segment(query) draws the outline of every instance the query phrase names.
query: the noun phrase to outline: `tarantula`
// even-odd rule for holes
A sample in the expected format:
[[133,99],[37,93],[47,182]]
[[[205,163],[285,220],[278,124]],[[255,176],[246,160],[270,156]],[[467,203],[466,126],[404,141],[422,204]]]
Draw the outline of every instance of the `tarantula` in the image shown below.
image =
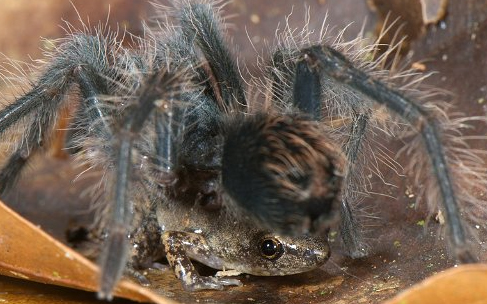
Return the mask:
[[[459,140],[451,140],[454,124],[434,103],[418,102],[421,92],[395,82],[408,77],[396,77],[382,66],[393,50],[373,61],[363,60],[377,48],[377,44],[366,46],[359,52],[339,39],[328,44],[324,34],[315,42],[285,33],[264,68],[267,78],[253,83],[266,97],[251,99],[247,93],[236,63],[227,45],[218,6],[207,1],[180,1],[173,10],[166,8],[160,31],[147,30],[147,36],[136,41],[137,47],[123,48],[114,33],[73,32],[48,55],[49,60],[30,90],[0,111],[0,132],[3,136],[16,126],[26,125],[22,136],[0,173],[0,189],[2,193],[10,189],[29,160],[48,146],[59,112],[76,100],[74,115],[65,141],[69,151],[91,165],[105,168],[100,218],[106,235],[101,263],[100,296],[109,297],[127,262],[130,234],[136,225],[149,216],[154,204],[170,201],[174,204],[198,203],[209,209],[222,209],[234,216],[248,218],[263,227],[288,235],[321,234],[326,238],[328,229],[340,218],[340,230],[344,244],[352,258],[366,255],[355,211],[357,165],[370,129],[381,128],[375,114],[385,108],[417,134],[407,148],[426,154],[427,158],[415,157],[409,170],[422,172],[421,167],[429,166],[433,178],[427,182],[428,202],[434,211],[438,200],[446,217],[453,254],[461,262],[477,261],[468,244],[467,231],[461,216],[461,203],[477,203],[470,190],[474,187],[469,181],[480,173],[471,167],[477,160],[476,156],[451,147],[464,144]],[[338,130],[329,122],[337,116],[345,117],[346,125]],[[176,19],[179,25],[171,25],[169,19]]]

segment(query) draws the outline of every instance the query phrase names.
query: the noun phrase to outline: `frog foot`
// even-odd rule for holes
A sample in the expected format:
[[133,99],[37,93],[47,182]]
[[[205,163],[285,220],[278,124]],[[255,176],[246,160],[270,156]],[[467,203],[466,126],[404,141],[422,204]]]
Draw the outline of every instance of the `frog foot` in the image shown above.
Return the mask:
[[183,286],[185,290],[190,291],[195,291],[208,289],[217,290],[222,290],[226,286],[241,286],[243,285],[240,280],[232,278],[223,278],[200,276],[193,273],[188,273],[188,280],[183,280]]
[[172,268],[168,265],[157,262],[153,262],[150,266],[149,268],[161,271],[166,271],[171,269]]
[[150,286],[150,282],[149,280],[143,272],[134,269],[130,269],[130,268],[126,270],[126,274],[127,274],[137,281],[140,285],[146,287]]
[[177,278],[179,278],[185,290],[190,291],[194,291],[206,289],[221,290],[226,286],[242,286],[242,283],[237,279],[222,277],[203,276],[199,275],[188,256],[198,257],[202,260],[213,261],[217,260],[214,255],[203,236],[198,234],[178,231],[167,231],[161,236],[166,253],[166,257]]

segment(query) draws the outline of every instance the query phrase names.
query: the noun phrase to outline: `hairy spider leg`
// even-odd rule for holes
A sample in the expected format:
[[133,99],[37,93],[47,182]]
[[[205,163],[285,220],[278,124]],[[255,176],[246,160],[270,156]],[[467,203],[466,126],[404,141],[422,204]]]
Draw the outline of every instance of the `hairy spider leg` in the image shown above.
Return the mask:
[[314,69],[308,66],[307,62],[299,61],[296,65],[295,77],[294,81],[292,102],[298,109],[307,114],[315,121],[320,121],[322,118],[321,101],[322,103],[321,91],[320,75],[314,71]]
[[344,184],[345,188],[342,195],[341,208],[341,212],[340,233],[346,249],[349,256],[353,258],[360,258],[366,256],[368,252],[367,246],[363,241],[361,226],[354,214],[355,214],[352,202],[355,198],[353,195],[354,191],[352,188],[352,177],[354,169],[365,134],[368,121],[368,115],[364,113],[358,113],[354,112],[352,116],[352,123],[348,139],[344,146],[344,150],[348,161]]
[[294,66],[291,67],[290,64],[286,63],[287,56],[282,52],[284,51],[279,49],[273,52],[271,60],[271,66],[275,68],[270,70],[272,86],[271,91],[272,101],[275,105],[283,101],[285,97],[284,93],[286,90],[286,85],[281,76],[276,73],[276,70],[283,74],[287,76],[292,75],[292,71],[291,70]]
[[[175,78],[164,73],[151,77],[148,88],[140,97],[140,105],[125,118],[122,132],[115,134],[106,119],[109,115],[114,115],[100,101],[100,95],[123,95],[123,85],[118,82],[129,74],[122,68],[116,68],[115,65],[122,66],[133,63],[137,58],[121,57],[114,48],[119,46],[113,41],[105,41],[103,37],[78,34],[59,47],[57,53],[53,56],[54,60],[30,91],[0,112],[0,129],[2,133],[21,119],[34,111],[38,110],[30,127],[27,137],[10,158],[0,174],[0,185],[2,192],[10,187],[28,160],[50,137],[57,112],[73,85],[78,85],[81,95],[81,101],[74,120],[83,123],[90,128],[81,131],[87,136],[94,136],[107,142],[104,153],[116,153],[116,181],[114,199],[109,226],[109,232],[101,265],[101,280],[99,296],[111,299],[111,293],[123,270],[127,259],[128,231],[131,221],[130,202],[127,194],[132,162],[131,155],[134,134],[139,132],[147,117],[154,107],[154,101],[161,97],[160,91],[154,92],[152,81],[157,84]],[[111,141],[114,136],[118,139],[118,145],[113,146]],[[168,155],[169,152],[160,151],[163,156]],[[133,88],[125,88],[128,92]],[[128,55],[124,51],[121,55]]]
[[408,99],[401,94],[389,88],[383,83],[372,78],[363,72],[355,68],[352,63],[337,51],[327,46],[316,45],[302,50],[302,58],[307,61],[310,66],[317,66],[323,75],[344,83],[351,89],[372,99],[379,103],[384,105],[409,123],[421,134],[432,165],[433,173],[437,180],[450,232],[450,241],[457,259],[462,262],[469,263],[477,261],[467,245],[464,227],[460,218],[460,214],[449,171],[440,137],[436,119],[419,105]]
[[74,82],[79,86],[83,102],[79,103],[74,116],[68,127],[65,140],[65,148],[70,154],[74,154],[82,148],[77,145],[77,139],[86,137],[92,134],[96,134],[96,136],[107,141],[112,138],[112,131],[106,118],[109,114],[107,109],[101,105],[100,94],[108,94],[107,80],[101,75],[97,74],[97,72],[88,66],[80,66],[73,71]]
[[[52,130],[56,121],[56,115],[65,100],[68,93],[74,84],[78,85],[85,103],[82,107],[91,119],[99,119],[104,122],[105,110],[99,107],[99,102],[96,95],[109,93],[108,85],[108,79],[115,79],[117,72],[109,61],[117,61],[112,41],[108,41],[96,36],[91,36],[80,34],[75,36],[69,41],[59,47],[58,51],[53,55],[54,61],[49,65],[44,73],[30,91],[0,111],[0,135],[28,115],[37,110],[21,144],[12,155],[2,169],[0,175],[0,194],[12,187],[30,157],[37,153],[44,143],[48,141],[52,135]],[[104,127],[97,131],[108,132],[108,128]],[[99,54],[107,54],[113,58],[103,57]]]
[[152,161],[157,167],[162,169],[165,173],[170,173],[173,169],[173,165],[176,161],[176,154],[174,140],[177,136],[177,130],[176,121],[173,115],[168,115],[164,113],[156,112],[154,114],[155,131],[156,135],[155,151],[156,153],[156,159]]
[[[2,194],[13,186],[17,180],[21,172],[28,160],[38,149],[43,144],[44,134],[40,129],[47,130],[55,123],[51,120],[50,113],[46,111],[35,115],[35,119],[37,123],[34,129],[30,131],[25,139],[12,155],[10,156],[0,173],[0,194]],[[27,104],[15,108],[11,108],[4,111],[0,112],[0,129],[5,130],[4,126],[9,124],[18,117],[16,114],[28,108]],[[20,113],[19,118],[23,117],[24,113]]]
[[216,16],[211,5],[205,4],[191,4],[182,9],[179,16],[183,34],[187,40],[198,46],[207,62],[207,74],[210,79],[210,84],[215,94],[214,98],[219,104],[220,109],[226,112],[239,111],[245,111],[247,105],[244,91],[240,75],[236,64],[229,49],[226,47],[225,40],[222,36],[221,31],[220,17]]
[[[133,178],[134,161],[132,154],[136,140],[149,117],[156,107],[158,101],[169,101],[179,98],[175,95],[181,90],[171,90],[182,84],[178,76],[164,71],[160,71],[149,76],[143,85],[136,101],[126,109],[122,122],[121,129],[116,135],[116,142],[114,150],[116,151],[115,174],[115,185],[112,211],[110,214],[108,235],[101,258],[100,265],[102,270],[100,280],[100,289],[97,295],[101,298],[111,299],[113,288],[120,278],[127,262],[129,245],[128,235],[130,226],[126,223],[132,223],[133,215],[131,211],[130,192],[130,183]],[[158,135],[157,139],[164,143],[156,143],[162,155],[171,155],[167,150],[172,150],[175,133],[168,128]],[[168,115],[162,114],[159,118],[163,118],[171,116],[168,112],[173,111],[172,107],[166,110]]]
[[[351,128],[348,139],[344,146],[344,150],[348,161],[345,172],[344,187],[340,207],[340,233],[346,249],[351,257],[355,258],[364,257],[367,253],[366,247],[362,240],[360,226],[354,214],[350,196],[353,190],[350,187],[353,167],[357,159],[358,155],[365,132],[368,118],[366,114],[354,112]],[[292,103],[301,111],[311,116],[312,119],[318,121],[322,120],[322,103],[320,75],[315,66],[310,66],[306,60],[298,60],[296,65],[294,82]]]

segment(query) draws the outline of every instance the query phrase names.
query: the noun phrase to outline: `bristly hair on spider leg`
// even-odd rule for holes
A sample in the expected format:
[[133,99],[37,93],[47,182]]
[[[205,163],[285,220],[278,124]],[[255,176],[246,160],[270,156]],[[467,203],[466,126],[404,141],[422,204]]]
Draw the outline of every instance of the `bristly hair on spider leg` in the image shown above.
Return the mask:
[[[113,155],[106,155],[107,164],[114,163],[109,159],[116,159],[117,163],[112,165],[120,173],[107,180],[106,185],[116,185],[106,191],[113,194],[112,200],[116,202],[115,207],[110,204],[110,196],[106,201],[102,217],[108,216],[108,222],[102,223],[108,233],[107,245],[101,257],[102,275],[99,297],[109,298],[114,285],[119,279],[127,257],[128,244],[127,233],[130,233],[132,218],[131,209],[135,208],[137,215],[153,209],[149,206],[136,206],[140,204],[148,204],[162,198],[156,194],[172,183],[167,175],[171,175],[172,166],[184,157],[185,151],[183,146],[176,156],[173,150],[179,131],[172,133],[169,120],[173,119],[178,120],[177,110],[191,104],[194,109],[200,106],[194,97],[201,94],[198,89],[192,89],[199,84],[205,84],[207,80],[206,73],[201,67],[191,32],[185,34],[169,24],[157,31],[146,31],[147,36],[137,40],[140,47],[140,55],[132,54],[129,61],[139,62],[138,69],[140,88],[133,93],[133,97],[122,94],[118,115],[122,118],[122,126],[112,128],[125,130],[134,123],[139,129],[143,127],[143,132],[137,132],[131,135],[126,132],[116,133],[121,139],[121,143],[114,142],[111,150]],[[177,85],[170,83],[159,83],[159,89],[168,89],[159,93],[161,99],[157,101],[157,108],[147,105],[132,104],[131,100],[141,100],[136,96],[158,88],[147,84],[151,74],[166,74],[174,74]],[[136,111],[152,108],[157,110],[153,117],[141,119],[140,123],[129,121]],[[165,108],[168,103],[163,99],[171,92],[175,92],[181,99],[175,107]],[[193,6],[183,8],[190,11],[179,18],[193,18]],[[216,42],[222,46],[221,52],[227,52],[222,41]],[[132,168],[145,167],[147,170],[133,170]],[[192,156],[200,150],[188,151]],[[209,91],[208,94],[213,97],[218,94]],[[216,75],[218,77],[228,80],[226,76]],[[88,150],[92,149],[96,150],[96,145],[92,145]],[[137,205],[131,206],[130,201],[137,202]],[[179,128],[177,120],[174,125],[176,129]],[[118,253],[117,248],[123,251],[123,255]],[[136,141],[139,133],[143,136]],[[204,43],[200,39],[197,45]],[[129,76],[133,72],[127,69]],[[224,108],[224,101],[219,104]],[[198,32],[197,37],[204,35]],[[229,95],[224,98],[234,98]],[[229,73],[223,70],[224,75]],[[159,118],[164,120],[158,123]],[[192,77],[188,72],[193,72]],[[167,176],[161,178],[161,174]],[[212,8],[207,5],[206,9]],[[109,96],[106,100],[111,101]],[[144,160],[148,156],[148,161]]]
[[442,130],[440,121],[434,112],[428,112],[427,108],[415,102],[361,71],[353,67],[352,63],[334,49],[326,46],[313,46],[302,51],[304,57],[313,65],[318,64],[323,74],[336,80],[345,83],[349,88],[369,97],[374,101],[387,107],[390,111],[410,124],[413,129],[421,136],[428,156],[429,164],[436,181],[434,188],[429,191],[439,192],[445,214],[447,221],[450,243],[454,251],[454,255],[460,262],[469,263],[477,260],[468,245],[469,240],[464,222],[462,218],[459,203],[458,189],[453,179],[452,168],[448,162],[441,134]]
[[[373,65],[379,65],[380,62],[370,62],[370,54],[374,52],[376,46],[360,35],[353,41],[346,42],[342,40],[343,30],[333,37],[327,33],[326,19],[319,34],[314,33],[309,29],[310,15],[308,10],[305,20],[305,26],[301,29],[294,29],[288,23],[289,15],[286,19],[286,25],[282,31],[277,31],[277,44],[269,61],[260,58],[258,62],[264,75],[269,75],[263,80],[254,76],[255,85],[265,97],[264,111],[275,110],[282,113],[292,113],[298,110],[306,113],[315,119],[331,127],[329,131],[335,141],[342,145],[348,159],[348,167],[345,171],[345,185],[342,192],[342,222],[341,226],[342,237],[351,256],[356,257],[363,256],[367,251],[367,245],[362,239],[361,233],[367,218],[372,217],[360,207],[361,197],[367,194],[370,183],[366,177],[370,175],[365,169],[375,171],[375,175],[381,176],[378,164],[384,164],[397,172],[401,171],[399,165],[393,161],[383,143],[375,142],[373,134],[379,130],[389,135],[390,131],[382,127],[373,114],[377,111],[359,103],[360,96],[349,90],[344,89],[343,85],[321,77],[314,71],[316,67],[309,67],[304,61],[299,59],[299,49],[316,44],[330,44],[344,52],[349,54],[360,63],[360,66],[369,71],[373,70]],[[305,82],[309,85],[311,80],[305,81],[302,77],[316,79],[321,85],[321,92],[315,92],[314,95],[320,94],[320,100],[314,105],[307,105],[309,97],[296,95],[296,91],[308,94],[300,83]],[[367,153],[362,153],[363,147],[374,146],[375,153],[370,157],[372,161],[368,160]],[[354,220],[357,216],[361,217],[360,221]],[[388,51],[393,54],[393,49]],[[382,58],[388,58],[385,54]]]
[[[485,202],[481,197],[487,190],[487,174],[485,170],[485,151],[471,148],[471,144],[477,144],[487,139],[485,135],[475,136],[464,135],[471,133],[474,125],[484,126],[487,122],[487,118],[480,116],[465,117],[462,113],[452,111],[441,102],[428,102],[425,107],[429,114],[435,117],[441,142],[444,143],[443,152],[450,174],[454,193],[457,199],[462,223],[465,229],[466,243],[465,248],[458,248],[452,243],[450,249],[454,256],[459,256],[461,262],[469,262],[473,260],[465,250],[479,248],[480,244],[477,233],[473,226],[485,222],[487,217]],[[415,184],[424,186],[419,188],[417,203],[426,203],[431,214],[431,218],[440,211],[444,216],[446,212],[439,202],[443,201],[441,189],[435,180],[430,177],[422,168],[426,166],[431,166],[431,160],[425,156],[431,153],[438,153],[438,151],[428,151],[424,145],[421,137],[411,137],[413,130],[405,134],[411,138],[410,143],[399,151],[400,155],[405,155],[410,161],[405,168],[414,179]],[[440,226],[441,230],[446,230],[447,236],[451,232],[448,226]],[[445,231],[440,231],[439,236],[443,236]],[[448,222],[448,214],[445,218]]]
[[107,230],[108,234],[101,257],[100,265],[102,270],[100,285],[99,297],[110,299],[112,290],[122,274],[128,257],[129,235],[133,226],[133,208],[139,208],[130,201],[141,202],[141,190],[136,190],[138,185],[143,182],[134,170],[144,154],[136,143],[141,140],[139,134],[146,126],[148,122],[154,119],[154,113],[161,110],[163,114],[162,118],[177,117],[175,107],[171,106],[173,100],[177,100],[185,82],[181,76],[162,69],[153,74],[149,74],[144,77],[144,81],[137,94],[137,99],[129,104],[121,118],[121,125],[119,130],[116,134],[115,146],[113,151],[117,151],[115,156],[114,181],[112,191],[108,191],[113,194],[108,197],[108,201],[114,201],[113,207],[110,203],[110,209]]
[[[399,61],[398,48],[400,41],[377,58],[377,50],[380,46],[376,41],[368,42],[361,33],[354,41],[345,42],[342,38],[343,31],[336,36],[327,35],[325,26],[317,39],[313,40],[313,34],[308,28],[309,18],[308,14],[303,30],[293,29],[287,24],[279,36],[277,49],[269,64],[263,59],[263,70],[268,76],[267,81],[255,80],[256,84],[267,98],[272,100],[264,103],[272,108],[279,107],[281,111],[292,112],[293,99],[291,94],[296,75],[296,64],[302,56],[297,50],[318,45],[332,53],[330,57],[338,62],[347,61],[351,67],[383,85],[384,90],[396,92],[401,96],[407,96],[413,105],[420,108],[426,120],[433,120],[436,136],[445,152],[447,165],[450,169],[450,174],[457,199],[464,215],[478,211],[482,218],[486,214],[481,207],[482,202],[471,194],[486,189],[486,182],[474,184],[477,180],[486,181],[484,174],[475,163],[483,163],[479,151],[471,150],[461,136],[447,135],[452,134],[462,135],[460,130],[468,128],[468,123],[485,122],[485,118],[479,117],[447,118],[458,116],[457,112],[446,115],[445,102],[434,102],[442,97],[439,91],[420,85],[428,75],[408,68],[409,60]],[[363,88],[357,90],[353,86],[357,75],[345,71],[341,78],[327,72],[320,61],[311,60],[309,66],[310,70],[317,69],[321,75],[324,117],[322,121],[334,126],[336,118],[346,122],[351,120],[351,134],[339,126],[333,133],[342,142],[349,159],[349,166],[343,198],[352,202],[352,214],[356,214],[358,210],[354,206],[358,197],[365,195],[371,190],[371,184],[364,179],[369,173],[362,173],[365,169],[371,170],[387,184],[381,172],[384,165],[399,174],[404,171],[399,164],[392,159],[392,154],[383,144],[376,140],[378,134],[407,136],[412,134],[403,130],[404,121],[395,114],[384,120],[384,105]],[[433,166],[426,155],[433,153],[424,151],[424,140],[416,135],[405,139],[407,152],[414,150],[416,155],[406,168],[408,172],[414,175],[419,184],[420,176],[424,177],[429,171],[424,169]],[[354,231],[352,235],[343,239],[352,256],[362,256],[366,245]],[[440,184],[429,179],[426,198],[431,212],[436,212],[440,207],[436,202],[441,201],[435,194]],[[420,126],[414,124],[407,129],[417,134],[421,133]],[[365,124],[359,128],[360,117],[367,117]],[[478,216],[472,215],[464,217],[479,222]],[[361,227],[353,223],[348,225],[353,231]],[[462,259],[462,253],[453,253],[462,260],[472,260],[468,257]],[[459,211],[454,213],[453,218],[459,216]],[[354,130],[360,131],[355,137]],[[347,211],[346,203],[343,210]]]
[[182,0],[171,0],[172,7],[156,4],[155,6],[159,12],[163,15],[166,20],[170,20],[174,19],[178,20],[181,26],[182,35],[177,38],[186,40],[198,47],[198,53],[202,54],[196,58],[202,59],[203,63],[200,68],[205,69],[204,74],[210,79],[204,79],[209,83],[213,90],[212,97],[216,99],[220,107],[224,112],[245,111],[247,104],[243,85],[241,75],[237,73],[238,69],[234,60],[234,55],[227,46],[226,31],[226,24],[223,12],[224,6],[229,2],[205,0],[200,1]]
[[[21,94],[25,93],[26,87],[33,84],[33,74],[36,69],[35,64],[15,60],[6,57],[1,59],[0,70],[0,87],[2,87],[2,92],[0,92],[0,109],[6,108],[12,99]],[[22,138],[22,134],[26,131],[28,121],[32,120],[32,116],[27,118],[24,118],[15,123],[13,128],[2,130],[1,139],[2,154],[0,156],[4,160],[6,160],[6,156],[19,148],[21,144],[17,139]]]
[[[117,34],[101,27],[93,31],[83,24],[83,29],[79,32],[67,24],[67,37],[58,41],[59,45],[45,55],[49,61],[42,66],[43,73],[26,93],[1,111],[0,119],[1,133],[10,128],[21,120],[28,126],[16,151],[2,171],[1,185],[5,188],[10,185],[4,180],[13,181],[32,154],[37,153],[41,146],[46,144],[51,136],[57,112],[69,101],[73,102],[75,98],[68,99],[67,95],[73,93],[79,102],[71,128],[77,130],[70,135],[69,142],[86,150],[77,157],[90,164],[90,168],[99,167],[105,170],[105,178],[116,165],[113,160],[118,158],[118,166],[123,174],[116,175],[118,187],[109,188],[110,180],[101,182],[99,187],[115,191],[113,197],[117,204],[110,210],[111,204],[105,196],[97,208],[99,215],[104,218],[96,221],[108,228],[112,224],[113,228],[108,229],[107,262],[102,267],[102,281],[100,295],[110,298],[112,290],[125,266],[127,246],[128,242],[127,236],[131,228],[131,213],[133,209],[127,202],[127,180],[132,177],[130,173],[132,162],[132,137],[124,137],[120,144],[111,143],[116,119],[128,106],[122,102],[115,102],[103,96],[120,96],[118,100],[125,98],[138,88],[143,75],[149,72],[142,61],[148,59],[123,49],[117,38]],[[167,84],[167,78],[181,86],[186,82],[177,74],[165,73],[163,68],[157,67],[159,80],[157,84]],[[145,111],[132,116],[126,124],[131,127],[143,124]],[[154,90],[162,98],[170,96]],[[138,133],[138,129],[129,129],[128,131]],[[174,93],[174,86],[166,89]],[[22,158],[20,163],[17,159],[18,154]],[[144,107],[150,111],[154,107]],[[155,100],[151,100],[148,105],[153,104]],[[112,213],[108,218],[106,212]]]
[[[101,272],[99,298],[110,298],[114,287],[121,276],[128,258],[137,253],[130,252],[128,247],[131,237],[129,236],[151,209],[155,199],[161,199],[152,195],[174,181],[173,167],[178,158],[175,151],[176,139],[179,135],[181,116],[185,108],[200,91],[196,84],[198,77],[190,76],[189,69],[198,69],[188,46],[180,41],[168,39],[168,45],[162,46],[158,40],[160,33],[147,32],[145,37],[137,39],[137,49],[133,49],[126,65],[132,67],[123,69],[127,77],[135,80],[122,88],[119,95],[99,97],[107,104],[114,104],[118,114],[112,116],[111,125],[115,135],[114,140],[109,142],[110,149],[98,151],[99,159],[86,159],[85,162],[98,163],[105,168],[105,192],[112,194],[104,197],[99,210],[100,226],[107,235],[106,244],[100,258]],[[96,151],[106,143],[99,145],[96,139],[89,137],[81,144],[89,151]]]
[[[109,35],[98,35],[102,29],[96,29],[94,36],[82,31],[59,41],[60,45],[52,50],[46,52],[46,58],[51,59],[50,63],[41,62],[43,73],[36,81],[32,83],[32,88],[14,102],[6,106],[2,111],[2,116],[0,120],[0,132],[3,133],[21,120],[28,126],[23,133],[21,143],[2,170],[0,182],[3,191],[8,190],[15,181],[25,165],[31,157],[44,147],[49,145],[50,140],[59,110],[65,107],[67,102],[67,94],[71,92],[75,83],[86,73],[92,73],[109,76],[106,78],[116,78],[116,73],[110,66],[120,54],[120,46],[116,39],[116,32]],[[81,93],[89,94],[87,90]],[[110,89],[108,84],[106,89]]]

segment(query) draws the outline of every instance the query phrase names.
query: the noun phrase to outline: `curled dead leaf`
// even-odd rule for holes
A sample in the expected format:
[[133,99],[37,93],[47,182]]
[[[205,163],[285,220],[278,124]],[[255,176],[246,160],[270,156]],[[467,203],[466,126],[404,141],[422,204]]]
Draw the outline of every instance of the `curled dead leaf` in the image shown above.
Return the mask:
[[[96,291],[98,284],[98,267],[79,254],[59,242],[0,202],[0,274],[33,281],[90,291]],[[114,292],[115,296],[141,302],[150,302],[160,304],[176,303],[174,301],[164,298],[142,287],[127,280],[122,280]]]
[[435,304],[435,303],[442,304],[446,303],[455,304],[476,304],[487,303],[487,290],[484,283],[487,282],[487,265],[476,264],[478,265],[466,265],[455,268],[452,268],[441,273],[428,278],[425,280],[402,292],[392,299],[383,304],[418,304],[422,303]]

